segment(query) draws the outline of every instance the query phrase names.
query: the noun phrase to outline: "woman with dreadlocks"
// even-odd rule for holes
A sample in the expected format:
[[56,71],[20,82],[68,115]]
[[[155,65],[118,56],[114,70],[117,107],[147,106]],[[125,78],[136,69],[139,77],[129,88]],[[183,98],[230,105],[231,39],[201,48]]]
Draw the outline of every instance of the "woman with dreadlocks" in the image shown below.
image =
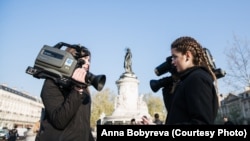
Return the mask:
[[165,123],[168,125],[178,124],[187,125],[191,125],[214,124],[218,109],[218,103],[219,105],[217,94],[217,84],[216,77],[209,63],[205,53],[202,47],[194,38],[185,36],[176,39],[171,45],[172,64],[176,69],[178,78],[178,82],[176,83],[175,88],[173,93],[163,93],[163,98],[167,108],[168,113],[167,118]]

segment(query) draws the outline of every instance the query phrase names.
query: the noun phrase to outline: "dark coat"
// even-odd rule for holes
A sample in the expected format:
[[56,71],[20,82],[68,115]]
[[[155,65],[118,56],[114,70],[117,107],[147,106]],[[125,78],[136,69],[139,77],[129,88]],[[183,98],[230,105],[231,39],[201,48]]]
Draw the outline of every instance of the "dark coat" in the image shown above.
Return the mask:
[[41,121],[41,128],[36,138],[36,141],[92,141],[94,140],[93,136],[91,132],[90,123],[90,114],[91,98],[86,89],[82,95],[73,89],[69,89],[61,88],[56,84],[52,81],[54,80],[46,79],[43,86],[41,93],[41,97],[45,107],[45,117]]
[[233,125],[235,124],[231,121],[228,121],[224,122],[224,125]]
[[18,136],[20,135],[18,135],[18,131],[15,127],[13,130],[12,128],[9,132],[9,136],[8,141],[16,141]]
[[214,124],[215,119],[218,111],[218,104],[219,104],[217,95],[216,90],[214,86],[212,77],[205,68],[198,67],[194,67],[187,70],[180,75],[180,79],[173,94],[163,93],[164,101],[168,112],[166,122],[166,124],[170,125],[175,124],[188,124],[186,125],[195,124]]

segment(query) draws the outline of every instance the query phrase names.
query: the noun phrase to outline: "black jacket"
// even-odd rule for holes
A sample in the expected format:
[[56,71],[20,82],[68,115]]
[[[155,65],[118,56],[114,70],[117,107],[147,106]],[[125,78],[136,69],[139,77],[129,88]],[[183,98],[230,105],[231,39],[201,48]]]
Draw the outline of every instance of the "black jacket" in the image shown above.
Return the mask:
[[94,139],[91,132],[90,123],[90,114],[91,98],[86,89],[82,95],[78,94],[78,92],[74,90],[62,88],[55,84],[53,80],[46,79],[43,86],[41,93],[41,97],[45,107],[45,114],[44,119],[41,120],[41,128],[38,134],[37,133],[36,141],[93,141]]
[[166,124],[170,125],[175,124],[182,124],[186,125],[195,124],[214,124],[215,119],[218,111],[218,99],[216,91],[212,77],[205,68],[198,67],[194,67],[187,70],[180,75],[180,79],[173,94],[163,93],[164,101],[168,112],[166,122]]

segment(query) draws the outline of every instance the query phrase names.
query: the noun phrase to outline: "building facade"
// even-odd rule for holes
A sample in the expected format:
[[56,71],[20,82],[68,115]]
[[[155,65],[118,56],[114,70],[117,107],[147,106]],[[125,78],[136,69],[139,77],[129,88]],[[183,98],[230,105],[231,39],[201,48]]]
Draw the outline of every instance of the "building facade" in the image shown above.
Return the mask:
[[230,93],[221,99],[220,104],[220,108],[219,113],[222,117],[225,116],[229,117],[229,118],[237,124],[250,124],[250,89],[246,89],[244,92],[237,95]]
[[42,108],[44,107],[42,102],[40,98],[35,97],[19,91],[9,87],[5,85],[0,85],[0,127],[6,127],[9,129],[13,128],[15,124],[19,127],[26,128],[30,127],[31,128],[36,122],[40,120]]

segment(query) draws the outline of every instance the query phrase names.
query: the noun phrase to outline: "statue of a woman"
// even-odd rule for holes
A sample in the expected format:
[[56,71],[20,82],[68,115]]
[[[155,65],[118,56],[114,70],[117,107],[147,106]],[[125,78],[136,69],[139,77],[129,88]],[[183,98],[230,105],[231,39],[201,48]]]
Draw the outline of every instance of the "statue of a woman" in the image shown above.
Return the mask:
[[126,48],[126,52],[124,64],[125,72],[132,73],[132,64],[131,57],[132,59],[132,54],[129,48]]

